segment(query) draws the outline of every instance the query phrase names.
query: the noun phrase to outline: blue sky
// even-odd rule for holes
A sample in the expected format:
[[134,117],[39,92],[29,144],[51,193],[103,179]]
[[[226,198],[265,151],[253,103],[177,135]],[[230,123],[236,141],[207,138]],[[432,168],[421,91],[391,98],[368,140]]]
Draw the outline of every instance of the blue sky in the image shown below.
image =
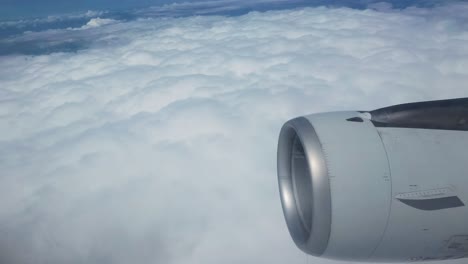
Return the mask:
[[105,10],[109,9],[114,10],[118,10],[131,8],[135,8],[152,5],[160,5],[176,1],[170,0],[136,0],[138,1],[126,0],[115,1],[109,0],[89,0],[79,1],[67,0],[63,1],[57,0],[43,0],[39,1],[31,0],[0,0],[0,18],[8,18],[10,19],[18,17],[32,17],[64,13],[77,12],[89,10]]
[[[34,0],[0,0],[0,20],[21,18],[28,17],[35,17],[60,14],[64,13],[81,12],[89,10],[125,10],[150,6],[159,6],[172,3],[193,2],[204,2],[195,0],[122,0],[118,1],[108,0],[85,0],[81,1],[67,0],[44,0],[40,1]],[[383,2],[379,0],[351,0],[347,1],[339,0],[314,0],[310,1],[294,1],[297,2],[303,2],[310,6],[327,5],[338,5],[363,8],[370,3]],[[430,0],[394,0],[385,2],[391,2],[396,7],[401,8],[415,5],[424,6],[430,6],[436,4],[451,2],[452,1]],[[237,2],[255,2],[249,1],[241,0]]]

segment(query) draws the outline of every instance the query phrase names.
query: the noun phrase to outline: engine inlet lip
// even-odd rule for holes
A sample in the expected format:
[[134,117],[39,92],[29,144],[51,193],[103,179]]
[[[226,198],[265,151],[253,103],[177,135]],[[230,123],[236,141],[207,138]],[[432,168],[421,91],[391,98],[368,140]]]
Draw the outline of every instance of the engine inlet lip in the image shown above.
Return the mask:
[[[278,181],[281,201],[284,214],[289,232],[295,243],[301,250],[310,255],[319,256],[323,254],[327,247],[330,235],[331,223],[331,198],[329,178],[323,149],[317,134],[309,119],[303,117],[299,117],[286,122],[283,126],[280,133],[278,145],[277,162]],[[302,208],[301,203],[297,201],[297,195],[294,185],[294,172],[292,166],[292,157],[295,142],[298,138],[303,149],[305,157],[307,160],[311,186],[306,187],[312,192],[310,196],[312,200],[311,208]],[[304,220],[304,213],[300,210],[311,210],[310,219]]]

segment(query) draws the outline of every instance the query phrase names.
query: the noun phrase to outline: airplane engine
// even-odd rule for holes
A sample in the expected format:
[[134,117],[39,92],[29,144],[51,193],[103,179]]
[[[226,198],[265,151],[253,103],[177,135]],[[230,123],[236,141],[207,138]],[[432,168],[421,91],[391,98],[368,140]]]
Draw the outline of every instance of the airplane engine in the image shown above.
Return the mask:
[[328,258],[353,261],[400,262],[468,258],[468,98],[455,99],[403,104],[370,111],[350,111],[313,114],[292,119],[284,124],[280,132],[277,157],[278,178],[282,207],[290,235],[297,246],[307,254]]

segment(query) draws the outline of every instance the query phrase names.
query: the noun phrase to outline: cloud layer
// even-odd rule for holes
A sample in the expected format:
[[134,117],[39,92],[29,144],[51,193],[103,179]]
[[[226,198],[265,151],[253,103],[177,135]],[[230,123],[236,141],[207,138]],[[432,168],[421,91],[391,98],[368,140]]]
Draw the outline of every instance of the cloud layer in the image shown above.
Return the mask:
[[[72,53],[57,53],[39,56],[0,56],[0,263],[302,263],[306,260],[289,238],[281,211],[276,182],[276,141],[281,124],[292,117],[313,112],[352,109],[366,110],[403,102],[468,96],[468,47],[468,4],[454,4],[433,9],[413,8],[398,12],[385,5],[372,6],[375,10],[314,8],[249,14],[237,17],[212,16],[179,18],[141,19],[130,22],[91,20],[86,28],[29,33],[45,39],[61,41],[71,35],[86,39],[88,49]],[[332,261],[314,259],[318,264]]]

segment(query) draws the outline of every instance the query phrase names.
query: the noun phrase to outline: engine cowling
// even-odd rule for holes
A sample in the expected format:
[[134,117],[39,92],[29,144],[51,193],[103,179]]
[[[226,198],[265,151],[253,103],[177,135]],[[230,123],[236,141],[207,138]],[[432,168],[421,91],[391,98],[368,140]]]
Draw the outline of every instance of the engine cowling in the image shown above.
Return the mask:
[[278,179],[283,210],[289,231],[296,245],[305,252],[311,255],[343,260],[360,261],[400,262],[430,260],[442,260],[468,257],[468,210],[465,205],[468,201],[468,98],[404,104],[370,111],[351,111],[314,114],[296,118],[285,123],[281,130],[278,145]]

